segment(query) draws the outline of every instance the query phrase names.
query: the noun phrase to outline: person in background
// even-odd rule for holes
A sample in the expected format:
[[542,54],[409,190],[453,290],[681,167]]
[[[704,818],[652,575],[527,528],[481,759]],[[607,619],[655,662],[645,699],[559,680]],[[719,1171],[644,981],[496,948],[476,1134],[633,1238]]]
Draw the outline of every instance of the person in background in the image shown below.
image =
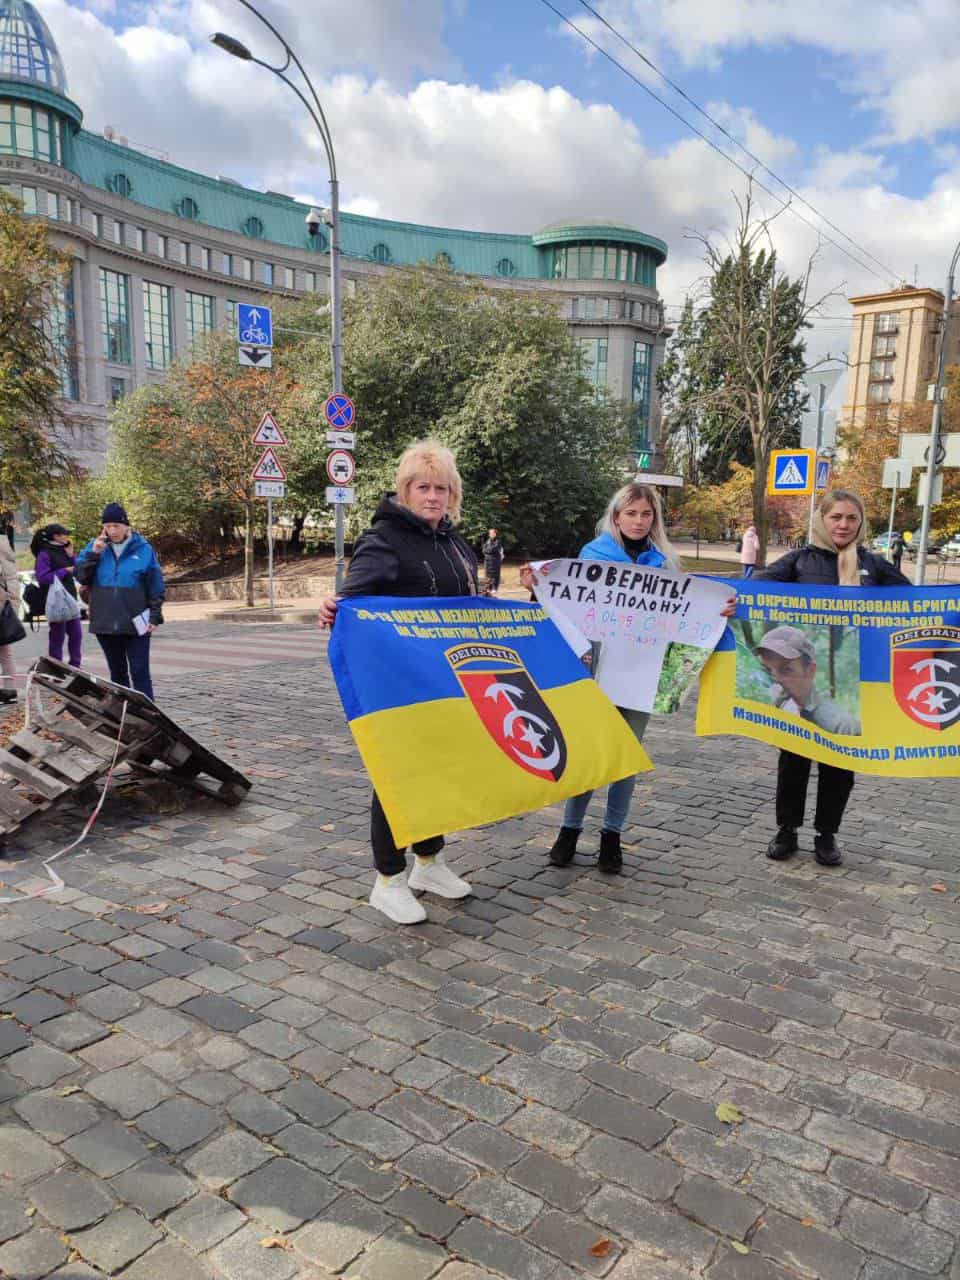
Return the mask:
[[[20,584],[14,552],[5,537],[0,537],[0,609],[9,601],[14,611],[18,611],[20,603]],[[12,644],[0,645],[0,703],[14,702],[17,698],[17,691],[14,683],[17,673]]]
[[[813,536],[811,542],[791,551],[756,576],[767,581],[850,587],[889,587],[911,584],[893,564],[860,545],[866,526],[864,504],[858,495],[848,490],[837,489],[825,494],[813,520]],[[779,754],[776,794],[777,833],[768,845],[767,858],[785,860],[799,850],[797,831],[803,824],[807,790],[812,760],[783,749]],[[842,863],[842,852],[835,839],[855,780],[853,771],[818,762],[814,850],[817,863],[830,867]]]
[[[36,531],[30,545],[30,551],[36,558],[36,576],[38,584],[48,592],[54,580],[59,580],[67,592],[76,599],[78,593],[75,581],[75,557],[70,531],[60,524],[51,523]],[[63,661],[64,643],[66,639],[70,666],[81,667],[83,634],[81,618],[77,617],[64,622],[49,622],[48,655],[58,661]]]
[[15,551],[15,526],[13,512],[8,510],[0,512],[0,537],[5,537],[9,544],[11,551]]
[[[462,483],[453,453],[437,441],[427,439],[411,445],[400,458],[396,476],[396,491],[385,495],[374,516],[372,526],[356,542],[342,593],[344,598],[367,595],[403,597],[441,597],[478,596],[477,557],[455,528],[461,513]],[[379,798],[374,791],[371,806],[371,842],[376,874],[369,904],[397,924],[416,924],[426,919],[426,912],[413,891],[425,891],[453,901],[467,897],[473,889],[446,864],[443,856],[444,838],[441,834],[413,844],[414,865],[406,879],[406,853],[396,845]],[[321,628],[334,625],[338,599],[329,596],[320,604],[319,621]]]
[[[613,495],[597,527],[598,536],[583,546],[579,554],[579,559],[654,566],[680,571],[680,563],[668,539],[664,526],[660,499],[655,487],[632,481]],[[627,819],[636,779],[633,775],[609,784],[599,849],[598,870],[613,874],[619,873],[622,867],[621,834]],[[554,866],[567,866],[573,859],[593,792],[588,791],[566,801],[561,829],[548,855]],[[650,718],[649,712],[620,707],[619,711],[640,743]],[[521,581],[531,592],[535,584],[534,569],[526,564],[521,571]],[[600,646],[595,645],[591,661],[595,668]],[[730,600],[726,616],[732,616],[735,600]]]
[[90,588],[90,631],[96,635],[107,660],[112,682],[133,688],[153,699],[153,689],[150,671],[150,641],[153,631],[163,622],[162,607],[165,591],[164,579],[156,554],[148,541],[131,528],[126,511],[121,503],[109,503],[102,513],[102,531],[81,552],[76,563],[76,578],[79,583]]
[[739,543],[739,556],[741,568],[741,575],[742,579],[748,579],[754,574],[759,553],[760,541],[755,525],[751,523],[745,529]]
[[894,531],[889,549],[891,561],[895,568],[900,571],[905,547],[905,543],[902,534]]
[[483,542],[482,551],[484,560],[485,592],[488,596],[494,596],[499,588],[504,550],[496,528],[489,528],[487,539]]

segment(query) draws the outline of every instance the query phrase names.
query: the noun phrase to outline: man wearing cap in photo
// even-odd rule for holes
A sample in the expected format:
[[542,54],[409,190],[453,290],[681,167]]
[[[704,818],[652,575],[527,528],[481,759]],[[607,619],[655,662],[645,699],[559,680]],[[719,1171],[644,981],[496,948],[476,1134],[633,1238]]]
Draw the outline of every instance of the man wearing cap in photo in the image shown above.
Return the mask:
[[768,675],[783,691],[774,701],[780,709],[800,716],[832,734],[858,736],[861,732],[860,722],[839,704],[821,694],[815,685],[817,667],[815,649],[811,640],[800,629],[790,626],[778,626],[766,633],[756,648],[755,653]]
[[90,632],[96,635],[107,660],[112,681],[125,687],[131,687],[153,699],[153,690],[150,672],[150,640],[152,632],[163,622],[162,611],[165,587],[158,559],[150,543],[131,527],[126,511],[121,503],[109,503],[102,513],[102,532],[86,546],[77,558],[76,580],[90,589]]

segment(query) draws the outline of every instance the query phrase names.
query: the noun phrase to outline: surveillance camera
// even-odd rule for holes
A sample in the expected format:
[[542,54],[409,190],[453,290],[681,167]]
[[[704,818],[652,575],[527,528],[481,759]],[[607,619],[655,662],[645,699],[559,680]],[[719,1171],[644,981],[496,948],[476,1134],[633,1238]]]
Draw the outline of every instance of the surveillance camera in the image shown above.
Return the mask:
[[324,211],[313,207],[306,216],[305,222],[309,236],[315,236],[319,234],[321,225],[324,221]]

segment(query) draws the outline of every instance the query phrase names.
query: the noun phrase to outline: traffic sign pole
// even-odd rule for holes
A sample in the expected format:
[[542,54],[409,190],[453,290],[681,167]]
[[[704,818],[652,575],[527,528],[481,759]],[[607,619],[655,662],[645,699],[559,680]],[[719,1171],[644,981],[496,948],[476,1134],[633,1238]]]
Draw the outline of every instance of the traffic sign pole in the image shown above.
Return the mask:
[[816,489],[816,470],[819,463],[820,451],[822,446],[823,430],[824,407],[826,388],[822,381],[818,386],[817,426],[816,445],[813,462],[814,472],[814,483],[811,489],[808,528],[808,542],[812,542],[813,536],[813,526],[817,494]]
[[269,608],[272,614],[274,610],[274,558],[273,521],[273,498],[267,497],[267,533],[268,555],[268,574]]

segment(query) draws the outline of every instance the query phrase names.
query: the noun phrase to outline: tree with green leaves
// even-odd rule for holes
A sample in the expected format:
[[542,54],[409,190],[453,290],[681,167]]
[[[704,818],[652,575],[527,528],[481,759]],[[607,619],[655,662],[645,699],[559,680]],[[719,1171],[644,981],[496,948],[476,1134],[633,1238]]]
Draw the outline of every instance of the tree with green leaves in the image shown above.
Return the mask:
[[738,205],[738,223],[732,244],[719,246],[706,236],[700,237],[709,274],[706,295],[699,307],[690,303],[679,328],[676,350],[669,352],[662,383],[668,432],[679,433],[684,455],[697,459],[699,480],[714,484],[726,481],[732,461],[753,468],[753,519],[761,539],[761,564],[766,552],[766,478],[771,451],[797,443],[806,396],[800,378],[806,367],[803,334],[824,299],[811,300],[810,285],[815,253],[802,276],[794,280],[781,269],[771,233],[772,218],[753,218],[750,192]]
[[24,217],[20,203],[0,191],[0,421],[0,506],[13,507],[24,501],[39,506],[53,487],[79,472],[62,443],[70,425],[64,414],[60,378],[62,361],[72,358],[72,352],[64,351],[53,318],[63,298],[64,283],[70,268],[70,258],[52,246],[44,220]]

